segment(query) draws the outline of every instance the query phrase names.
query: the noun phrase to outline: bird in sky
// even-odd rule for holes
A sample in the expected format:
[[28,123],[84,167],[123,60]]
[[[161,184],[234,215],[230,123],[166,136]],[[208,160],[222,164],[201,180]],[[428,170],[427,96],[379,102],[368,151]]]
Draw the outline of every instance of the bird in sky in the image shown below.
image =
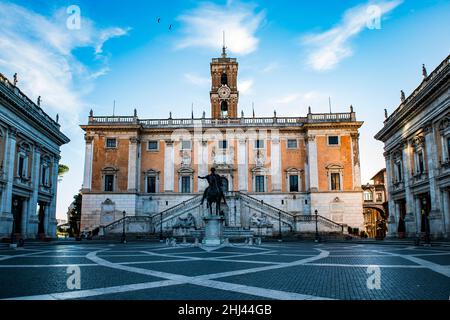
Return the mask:
[[170,23],[169,30],[172,30],[172,24],[171,25]]
[[161,20],[161,18],[158,18],[157,21],[159,24]]

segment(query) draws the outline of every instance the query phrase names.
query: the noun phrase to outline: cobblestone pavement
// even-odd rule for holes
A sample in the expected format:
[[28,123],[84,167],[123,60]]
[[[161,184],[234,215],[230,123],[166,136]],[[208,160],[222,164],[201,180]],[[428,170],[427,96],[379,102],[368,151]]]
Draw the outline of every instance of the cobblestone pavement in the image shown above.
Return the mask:
[[450,247],[413,247],[401,245],[310,243],[264,243],[260,246],[229,245],[212,251],[189,245],[180,244],[174,247],[153,243],[105,244],[83,242],[79,244],[51,245],[29,245],[20,250],[0,249],[0,299],[31,299],[36,300],[70,299],[197,300],[251,300],[255,299],[312,300],[336,299],[341,300],[450,300]]

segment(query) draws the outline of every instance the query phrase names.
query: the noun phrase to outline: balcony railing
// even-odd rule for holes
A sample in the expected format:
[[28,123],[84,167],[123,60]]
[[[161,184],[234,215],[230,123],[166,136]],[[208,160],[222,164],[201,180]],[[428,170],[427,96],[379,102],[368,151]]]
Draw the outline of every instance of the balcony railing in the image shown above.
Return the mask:
[[241,126],[252,127],[265,127],[280,126],[293,127],[291,126],[301,127],[308,123],[343,122],[347,122],[356,121],[353,113],[332,113],[330,114],[310,114],[306,117],[264,117],[216,119],[208,118],[184,119],[141,119],[131,116],[93,116],[89,117],[89,125],[139,125],[145,128],[157,128],[204,127],[237,127]]

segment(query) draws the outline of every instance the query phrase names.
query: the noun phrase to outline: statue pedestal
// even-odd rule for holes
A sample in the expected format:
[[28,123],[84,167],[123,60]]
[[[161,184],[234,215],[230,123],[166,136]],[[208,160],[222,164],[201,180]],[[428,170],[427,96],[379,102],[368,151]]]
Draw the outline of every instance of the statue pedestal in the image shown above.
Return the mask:
[[203,240],[203,244],[207,246],[220,246],[223,242],[224,218],[221,216],[208,216],[204,218],[205,226],[205,237]]

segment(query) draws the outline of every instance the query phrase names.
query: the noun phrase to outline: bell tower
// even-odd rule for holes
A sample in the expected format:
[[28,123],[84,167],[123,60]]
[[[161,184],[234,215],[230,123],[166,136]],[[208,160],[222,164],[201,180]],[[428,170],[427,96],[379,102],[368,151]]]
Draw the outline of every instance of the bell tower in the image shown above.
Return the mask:
[[238,64],[236,58],[231,58],[227,57],[226,46],[225,48],[225,40],[222,50],[222,54],[220,58],[213,58],[211,64],[211,72],[212,86],[210,94],[211,102],[211,115],[213,119],[237,118],[237,110],[239,95],[237,87]]

